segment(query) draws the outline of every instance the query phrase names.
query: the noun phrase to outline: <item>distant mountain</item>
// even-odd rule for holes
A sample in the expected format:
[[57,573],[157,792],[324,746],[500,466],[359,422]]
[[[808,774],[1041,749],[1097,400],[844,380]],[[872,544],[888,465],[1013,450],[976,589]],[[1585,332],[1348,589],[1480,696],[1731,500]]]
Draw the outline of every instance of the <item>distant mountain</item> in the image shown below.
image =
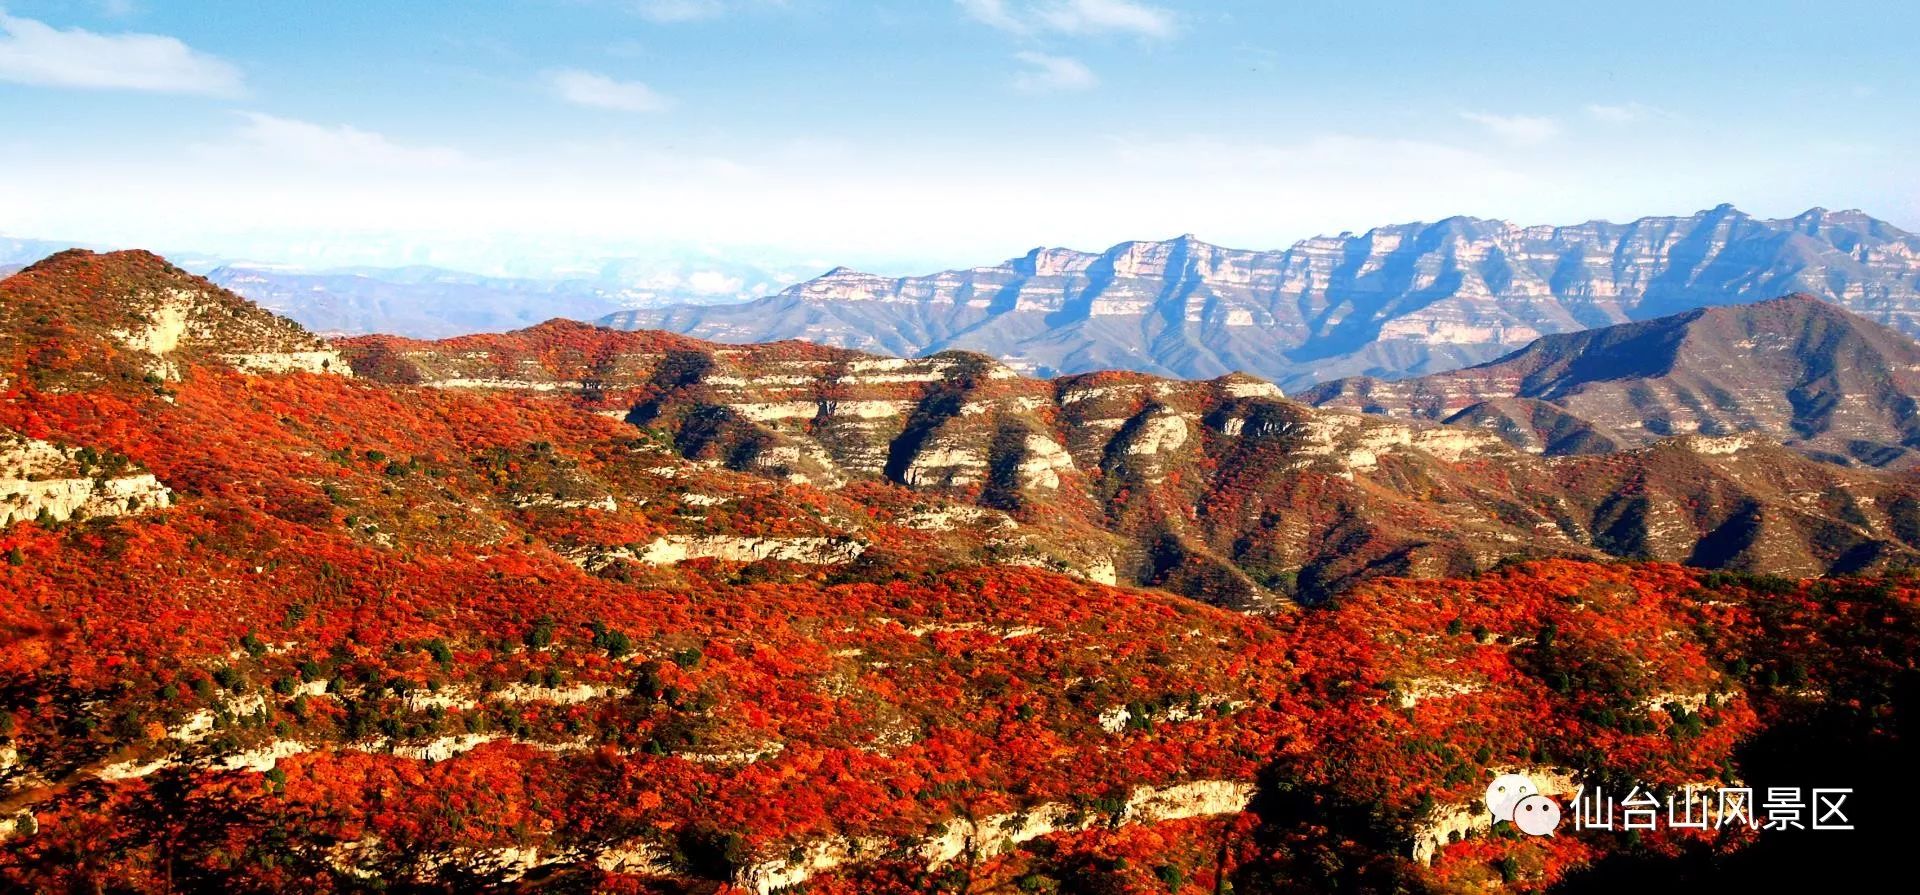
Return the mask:
[[[491,276],[431,266],[310,268],[177,253],[170,256],[177,267],[207,276],[212,281],[319,332],[354,334],[381,332],[428,338],[519,329],[557,316],[588,320],[617,310],[661,305],[738,302],[764,295],[795,279],[798,275],[747,262],[701,256],[660,255],[603,259],[548,276]],[[70,247],[74,243],[0,237],[0,277]],[[104,250],[103,246],[82,244],[82,248]]]
[[445,337],[469,333],[513,330],[556,317],[591,319],[617,310],[671,303],[739,302],[778,283],[761,269],[742,265],[612,261],[590,276],[561,279],[494,277],[433,267],[357,268],[311,272],[248,264],[224,265],[207,273],[212,281],[318,331],[336,333],[391,333],[419,337]]
[[1920,345],[1900,333],[1805,294],[1755,304],[1701,309],[1653,320],[1543,338],[1524,349],[1485,365],[1400,381],[1355,378],[1321,384],[1296,395],[1309,404],[1487,427],[1524,449],[1554,454],[1589,453],[1647,444],[1674,434],[1758,433],[1824,459],[1873,465],[1911,464],[1920,445]]
[[34,239],[26,239],[0,236],[0,271],[11,272],[62,250],[74,247],[73,243],[68,243]]
[[751,342],[795,338],[910,357],[958,347],[988,353],[1025,372],[1047,375],[1115,368],[1202,379],[1242,369],[1292,388],[1350,375],[1400,376],[1439,371],[1489,360],[1539,337],[1797,292],[1814,294],[1911,334],[1920,333],[1920,238],[1857,211],[1812,210],[1792,218],[1766,221],[1723,206],[1686,217],[1649,217],[1627,224],[1595,222],[1566,227],[1530,226],[1460,217],[1305,240],[1286,250],[1260,252],[1220,248],[1187,236],[1164,242],[1126,242],[1099,254],[1045,248],[999,265],[908,278],[889,278],[840,269],[747,305],[624,311],[600,320],[618,328],[658,328],[718,341]]
[[317,331],[336,333],[394,332],[433,337],[480,331],[500,331],[523,327],[556,316],[596,316],[621,307],[604,289],[587,283],[489,278],[443,271],[440,276],[412,276],[395,281],[364,273],[309,273],[238,265],[220,267],[207,274],[210,280],[265,307],[288,316]]

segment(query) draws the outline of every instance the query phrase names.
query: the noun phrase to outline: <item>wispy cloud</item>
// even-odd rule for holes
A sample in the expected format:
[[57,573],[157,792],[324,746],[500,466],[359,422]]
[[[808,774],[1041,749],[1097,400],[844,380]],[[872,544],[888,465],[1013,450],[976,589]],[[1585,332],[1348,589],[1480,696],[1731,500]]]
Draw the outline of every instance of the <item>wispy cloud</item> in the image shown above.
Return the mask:
[[726,4],[720,0],[638,0],[634,7],[639,15],[652,21],[666,23],[693,21],[717,17],[726,11]]
[[789,0],[623,0],[625,7],[642,18],[659,23],[668,24],[708,20],[743,12],[785,9]]
[[1561,133],[1560,124],[1552,117],[1523,115],[1503,115],[1475,112],[1462,112],[1461,117],[1481,126],[1498,139],[1517,145],[1536,145],[1552,140]]
[[1127,32],[1147,37],[1164,38],[1172,36],[1177,26],[1172,12],[1162,8],[1124,0],[1068,0],[1053,4],[1039,11],[1040,19],[1056,30],[1074,34],[1103,31]]
[[620,81],[604,75],[577,69],[551,71],[547,76],[548,83],[557,95],[567,102],[583,106],[629,112],[658,112],[671,108],[672,100],[643,83],[635,81]]
[[997,29],[1017,33],[1027,30],[1027,23],[1010,11],[1003,0],[956,0],[957,4],[969,18]]
[[172,36],[138,33],[103,34],[77,28],[59,29],[35,20],[0,14],[0,80],[43,86],[229,96],[243,92],[242,73],[229,62],[195,50]]
[[1076,35],[1116,33],[1159,39],[1172,37],[1178,30],[1177,18],[1171,10],[1133,0],[1014,0],[955,0],[968,17],[994,28],[1016,34],[1047,32]]
[[473,161],[460,151],[444,147],[407,145],[396,142],[381,134],[345,125],[328,125],[258,113],[246,113],[234,143],[217,149],[216,154],[245,156],[250,159],[277,162],[294,162],[332,167],[394,170],[447,169],[469,166]]
[[1016,75],[1014,82],[1016,88],[1031,92],[1057,92],[1087,90],[1098,85],[1099,79],[1088,67],[1077,59],[1034,52],[1020,52],[1015,57],[1030,67]]

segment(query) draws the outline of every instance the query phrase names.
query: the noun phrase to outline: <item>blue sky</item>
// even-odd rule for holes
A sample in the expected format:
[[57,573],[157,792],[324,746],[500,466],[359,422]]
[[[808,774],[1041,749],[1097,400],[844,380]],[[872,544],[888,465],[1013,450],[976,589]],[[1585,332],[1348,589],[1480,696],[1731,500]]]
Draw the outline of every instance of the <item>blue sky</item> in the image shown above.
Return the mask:
[[308,264],[428,262],[498,272],[557,271],[603,256],[700,256],[774,265],[846,264],[899,273],[996,261],[1041,244],[1086,248],[1188,232],[1234,247],[1281,247],[1303,236],[1462,213],[1545,224],[1687,212],[1729,201],[1757,214],[1788,215],[1814,205],[1862,208],[1909,228],[1920,226],[1920,175],[1912,148],[1920,126],[1920,3],[1187,3],[1174,0],[924,0],[503,0],[297,3],[280,0],[0,0],[0,233],[207,252]]

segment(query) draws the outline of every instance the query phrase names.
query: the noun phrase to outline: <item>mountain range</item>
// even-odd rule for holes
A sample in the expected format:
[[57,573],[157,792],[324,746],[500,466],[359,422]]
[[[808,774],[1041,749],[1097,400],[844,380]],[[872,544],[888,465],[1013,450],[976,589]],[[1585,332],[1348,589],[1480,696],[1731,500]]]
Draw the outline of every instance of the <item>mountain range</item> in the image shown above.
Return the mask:
[[[1127,370],[1033,378],[978,352],[895,358],[795,341],[742,346],[565,321],[434,341],[378,335],[331,341],[152,254],[64,251],[0,281],[0,890],[14,891],[528,891],[912,893],[935,891],[1119,892],[1540,891],[1611,857],[1768,851],[1768,834],[1525,837],[1500,829],[1480,801],[1496,775],[1519,774],[1564,799],[1582,782],[1772,780],[1775,768],[1842,767],[1901,796],[1914,788],[1902,731],[1911,723],[1920,594],[1906,570],[1920,560],[1920,482],[1888,470],[1826,462],[1755,433],[1679,435],[1600,453],[1543,456],[1495,430],[1309,406],[1246,373],[1182,381]],[[1798,298],[1747,306],[1707,329],[1728,339],[1775,328],[1809,374],[1850,362],[1901,363],[1889,331]],[[1643,336],[1603,331],[1536,368],[1647,380],[1703,365],[1644,359]],[[1904,797],[1859,808],[1861,828],[1897,834]],[[1763,363],[1746,407],[1800,374]],[[1871,368],[1829,381],[1894,395]],[[1640,327],[1682,335],[1702,326],[1697,313]]]
[[1704,306],[1748,302],[1800,291],[1816,295],[1912,335],[1920,334],[1920,238],[1857,211],[1812,210],[1788,219],[1759,219],[1725,205],[1692,215],[1551,227],[1460,217],[1305,240],[1279,252],[1226,249],[1186,236],[1163,242],[1127,242],[1097,254],[1045,248],[994,266],[897,279],[840,269],[749,304],[624,310],[599,321],[613,327],[662,329],[728,343],[798,339],[907,357],[955,349],[980,351],[1036,376],[1122,368],[1181,378],[1206,378],[1244,370],[1291,389],[1346,376],[1401,377],[1485,362],[1546,335],[1648,319]]
[[772,289],[790,275],[756,265],[713,258],[607,259],[591,270],[560,278],[489,276],[428,266],[394,268],[358,267],[310,271],[242,263],[224,263],[207,271],[207,279],[320,332],[343,334],[394,333],[427,338],[512,330],[555,317],[593,319],[620,310],[671,304],[693,306],[712,303],[736,303]]
[[[1749,302],[1797,292],[1817,296],[1911,335],[1920,335],[1920,237],[1857,211],[1811,210],[1791,218],[1763,219],[1723,206],[1691,215],[1552,227],[1461,217],[1307,239],[1281,251],[1225,249],[1188,236],[1162,242],[1125,242],[1098,254],[1047,247],[996,265],[908,277],[880,276],[842,268],[780,290],[792,272],[718,257],[614,258],[548,277],[490,276],[431,267],[306,269],[197,256],[179,263],[318,332],[436,338],[513,330],[555,317],[597,321],[609,327],[663,329],[723,343],[795,339],[909,358],[955,349],[983,352],[1026,374],[1043,376],[1121,369],[1179,378],[1209,378],[1235,371],[1251,372],[1292,390],[1347,377],[1404,378],[1483,363],[1548,335],[1650,319],[1700,307]],[[0,239],[0,265],[27,264],[62,247],[46,240]]]
[[[1561,373],[1562,388],[1525,389],[1538,409],[1521,430],[1478,394],[1463,413],[1395,411],[1404,421],[1289,402],[1273,384],[1241,373],[1196,382],[1119,371],[1032,379],[987,356],[955,350],[904,360],[796,342],[727,346],[654,332],[625,333],[559,320],[515,333],[430,342],[368,336],[339,343],[358,376],[405,385],[571,396],[642,427],[688,459],[819,487],[886,484],[991,511],[986,523],[1015,522],[1019,535],[999,545],[1005,557],[1100,580],[1150,585],[1239,608],[1274,608],[1293,600],[1318,600],[1374,575],[1462,575],[1517,556],[1649,557],[1713,568],[1800,575],[1904,566],[1920,560],[1920,492],[1910,480],[1840,467],[1894,462],[1913,439],[1920,345],[1817,299],[1794,297],[1543,339],[1508,361],[1455,375],[1470,383],[1514,384]],[[1301,395],[1320,404],[1379,411],[1378,401],[1345,401],[1347,384]],[[1377,395],[1399,395],[1397,383],[1367,383]],[[1420,407],[1470,403],[1444,396]]]
[[[1236,608],[1270,610],[1323,599],[1379,575],[1440,576],[1476,572],[1513,557],[1650,558],[1752,572],[1807,575],[1920,565],[1920,483],[1858,467],[1906,466],[1919,432],[1920,346],[1896,332],[1804,295],[1544,338],[1494,364],[1403,382],[1340,380],[1285,398],[1275,385],[1244,373],[1187,381],[1119,370],[1036,379],[986,355],[956,350],[898,359],[797,341],[733,345],[556,320],[513,332],[430,341],[376,335],[323,342],[208,281],[184,279],[151,255],[58,254],[8,281],[20,290],[88,272],[135,291],[111,306],[77,305],[72,321],[167,358],[132,368],[40,364],[34,375],[48,388],[68,377],[179,378],[172,358],[198,356],[249,370],[333,371],[392,386],[558,399],[624,421],[687,460],[791,484],[848,493],[883,485],[926,497],[925,524],[972,557],[1045,568],[1099,582],[1147,585]],[[582,539],[563,549],[594,568],[632,562],[634,548]],[[62,342],[39,318],[0,321],[21,344]],[[808,537],[882,541],[830,526]],[[191,317],[186,306],[227,309]]]
[[[337,334],[394,333],[426,338],[515,329],[557,316],[589,320],[622,309],[660,305],[741,302],[770,292],[797,277],[789,270],[702,253],[684,254],[656,252],[642,257],[584,257],[563,268],[530,264],[531,273],[488,275],[434,266],[309,266],[258,262],[205,254],[171,255],[172,262],[319,332]],[[0,275],[7,274],[76,244],[0,236]],[[102,246],[80,244],[81,248],[102,251]]]
[[333,333],[398,332],[437,336],[520,328],[555,316],[590,317],[609,313],[623,306],[609,285],[582,281],[552,281],[485,277],[435,269],[367,271],[303,272],[237,264],[220,266],[206,273],[209,280],[319,331]]

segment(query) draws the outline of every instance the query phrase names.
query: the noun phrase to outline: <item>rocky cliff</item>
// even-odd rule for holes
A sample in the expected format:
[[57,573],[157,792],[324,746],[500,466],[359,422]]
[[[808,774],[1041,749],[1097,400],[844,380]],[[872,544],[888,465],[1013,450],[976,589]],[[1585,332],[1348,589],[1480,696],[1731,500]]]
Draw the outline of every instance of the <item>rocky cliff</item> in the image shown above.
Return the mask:
[[73,519],[120,515],[169,506],[171,492],[152,475],[130,467],[124,457],[103,456],[91,450],[69,449],[0,429],[0,529],[18,521],[35,520],[62,522]]
[[1920,490],[1904,481],[1816,462],[1759,438],[1682,438],[1605,456],[1547,459],[1510,444],[1496,431],[1319,409],[1288,400],[1269,382],[1239,374],[1192,382],[1122,372],[1033,379],[983,355],[949,351],[918,359],[890,358],[796,342],[731,347],[664,333],[622,332],[559,321],[515,333],[426,343],[378,336],[341,343],[359,376],[392,383],[545,396],[624,420],[688,460],[782,481],[838,490],[887,484],[939,502],[906,524],[975,530],[998,561],[1071,571],[1089,579],[1151,585],[1243,608],[1277,608],[1295,597],[1312,600],[1378,574],[1445,575],[1481,570],[1506,557],[1540,555],[1651,557],[1710,566],[1799,574],[1905,564],[1920,545]]
[[1692,215],[1552,227],[1462,217],[1310,239],[1280,251],[1245,251],[1212,246],[1189,236],[1163,242],[1126,242],[1099,254],[1044,248],[998,265],[900,279],[839,269],[748,305],[629,310],[602,319],[610,327],[663,329],[730,343],[799,339],[904,357],[962,348],[989,354],[1024,372],[1047,375],[1118,368],[1186,378],[1209,378],[1241,369],[1291,388],[1342,376],[1422,374],[1486,361],[1545,335],[1641,320],[1695,308],[1808,292],[1911,334],[1920,334],[1920,238],[1857,211],[1811,210],[1794,218],[1763,220],[1724,206]]

